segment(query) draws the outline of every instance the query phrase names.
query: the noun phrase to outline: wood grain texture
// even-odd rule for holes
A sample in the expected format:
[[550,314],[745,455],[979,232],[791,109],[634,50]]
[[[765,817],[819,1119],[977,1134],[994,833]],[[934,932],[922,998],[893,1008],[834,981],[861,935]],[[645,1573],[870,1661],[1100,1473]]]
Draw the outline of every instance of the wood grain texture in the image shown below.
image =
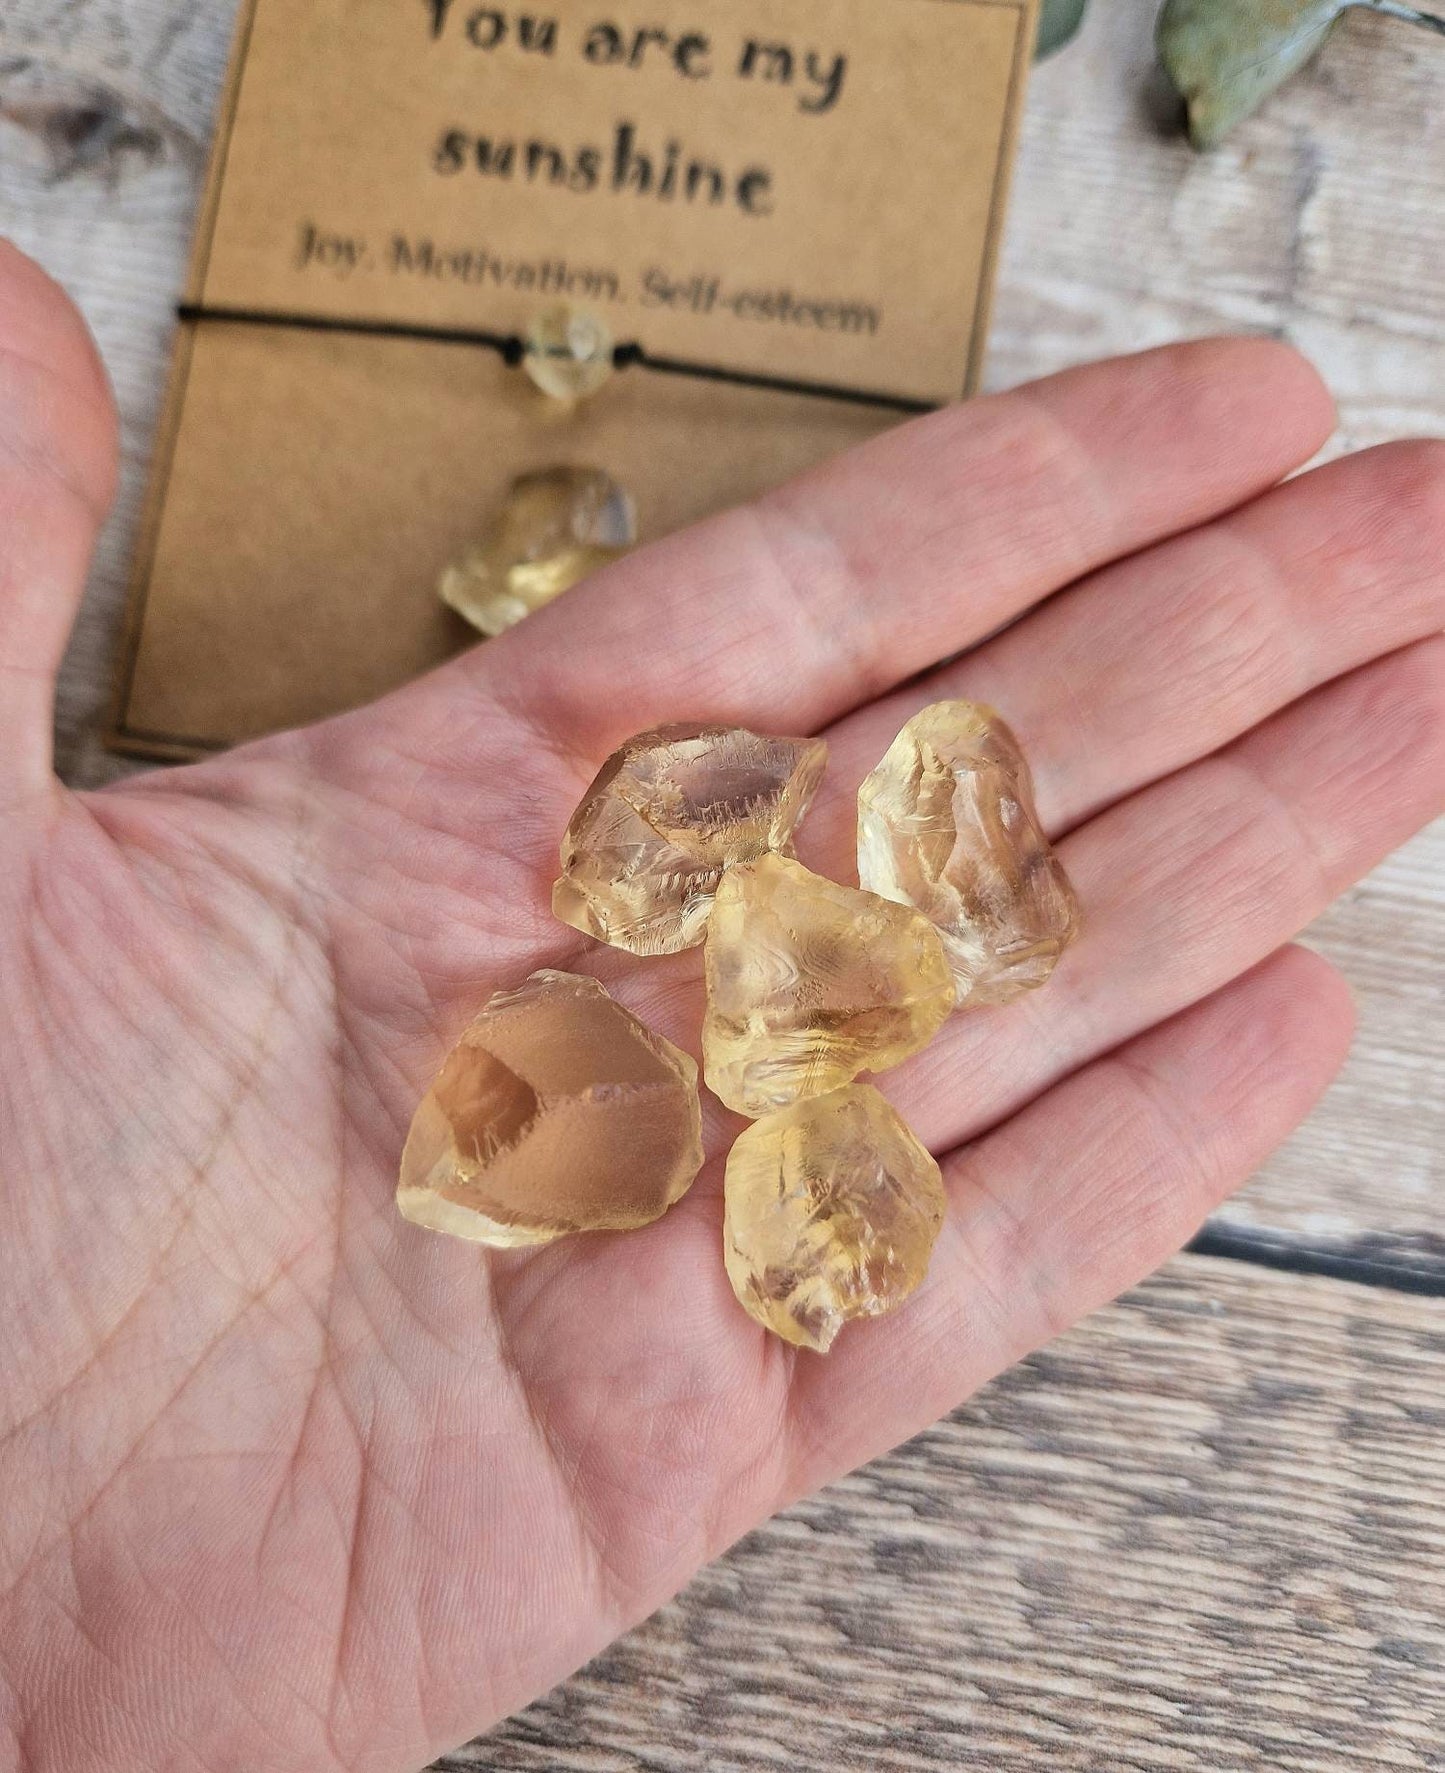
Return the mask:
[[1445,1307],[1415,1299],[1184,1256],[1143,1287],[996,1382],[950,1420],[748,1537],[661,1613],[541,1702],[441,1765],[500,1773],[717,1773],[772,1768],[918,1773],[931,1768],[1197,1773],[1445,1768]]
[[[1034,75],[999,288],[988,381],[1001,387],[1076,361],[1192,334],[1238,327],[1287,335],[1315,357],[1341,402],[1336,452],[1412,431],[1445,435],[1445,44],[1384,18],[1349,16],[1320,59],[1215,154],[1201,158],[1163,125],[1152,89],[1151,0],[1095,0],[1079,40]],[[92,786],[133,768],[100,748],[127,570],[212,110],[224,70],[233,0],[10,0],[0,25],[0,224],[69,287],[91,320],[114,379],[123,420],[122,496],[102,542],[61,685],[57,754],[68,780]],[[1343,966],[1360,996],[1361,1035],[1344,1079],[1300,1136],[1227,1211],[1226,1220],[1427,1268],[1445,1284],[1445,824],[1388,862],[1315,928],[1311,940]]]

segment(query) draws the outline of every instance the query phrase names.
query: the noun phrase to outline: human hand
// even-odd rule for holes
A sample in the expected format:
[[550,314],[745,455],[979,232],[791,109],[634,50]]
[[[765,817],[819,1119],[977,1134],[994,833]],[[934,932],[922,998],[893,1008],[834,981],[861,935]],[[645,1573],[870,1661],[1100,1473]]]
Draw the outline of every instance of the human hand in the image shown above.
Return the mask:
[[[1325,440],[1332,412],[1312,371],[1277,344],[1219,340],[1100,365],[917,421],[765,498],[631,557],[521,626],[367,710],[94,795],[64,792],[49,771],[53,677],[114,476],[114,419],[80,320],[33,265],[0,252],[0,1688],[0,1762],[36,1773],[232,1767],[400,1773],[525,1703],[649,1612],[754,1522],[947,1412],[993,1374],[1160,1263],[1298,1122],[1341,1061],[1352,1021],[1342,981],[1289,939],[1337,893],[1445,804],[1445,445],[1383,447],[1273,487]],[[445,1050],[490,991],[544,965],[594,972],[652,1026],[696,1054],[701,1013],[699,952],[644,963],[587,942],[549,915],[561,828],[602,758],[632,730],[674,718],[828,734],[832,767],[799,847],[803,861],[847,879],[857,783],[918,706],[960,693],[997,703],[1020,735],[1083,907],[1084,932],[1043,993],[961,1017],[884,1087],[943,1162],[951,1206],[926,1285],[897,1317],[848,1329],[826,1360],[770,1340],[735,1304],[720,1261],[720,1161],[737,1122],[707,1102],[708,1166],[687,1198],[647,1230],[499,1256],[403,1224],[391,1196],[409,1115]]]

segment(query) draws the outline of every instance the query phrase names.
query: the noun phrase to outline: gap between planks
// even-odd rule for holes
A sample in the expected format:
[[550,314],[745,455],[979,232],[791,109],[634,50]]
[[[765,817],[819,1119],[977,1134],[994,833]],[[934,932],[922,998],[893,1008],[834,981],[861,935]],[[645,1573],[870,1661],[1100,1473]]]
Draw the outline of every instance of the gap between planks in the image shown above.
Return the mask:
[[[1225,1222],[1211,1222],[1185,1247],[1188,1254],[1252,1265],[1274,1271],[1328,1279],[1425,1297],[1445,1298],[1445,1240],[1422,1235],[1413,1239],[1364,1237],[1339,1243],[1316,1243],[1286,1234]],[[1418,1252],[1418,1260],[1407,1259]]]

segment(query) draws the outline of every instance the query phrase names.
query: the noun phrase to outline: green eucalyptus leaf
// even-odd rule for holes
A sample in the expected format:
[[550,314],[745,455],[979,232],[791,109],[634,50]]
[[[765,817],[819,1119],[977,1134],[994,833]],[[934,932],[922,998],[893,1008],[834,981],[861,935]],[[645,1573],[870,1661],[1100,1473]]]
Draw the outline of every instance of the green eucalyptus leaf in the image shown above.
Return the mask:
[[1040,60],[1064,46],[1079,31],[1089,0],[1041,0],[1035,46],[1035,59]]
[[1343,10],[1342,0],[1166,0],[1158,21],[1156,37],[1161,63],[1186,102],[1191,142],[1200,149],[1215,145],[1319,49]]
[[1343,12],[1357,5],[1445,34],[1445,18],[1421,11],[1399,0],[1165,0],[1155,36],[1161,63],[1186,103],[1191,141],[1201,150],[1214,145],[1318,51]]

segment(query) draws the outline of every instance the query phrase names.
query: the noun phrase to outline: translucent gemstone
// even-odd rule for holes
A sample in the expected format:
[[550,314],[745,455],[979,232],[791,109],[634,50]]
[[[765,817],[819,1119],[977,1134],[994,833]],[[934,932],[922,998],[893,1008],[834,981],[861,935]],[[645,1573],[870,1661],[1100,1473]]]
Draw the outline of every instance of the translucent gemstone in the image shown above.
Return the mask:
[[882,1071],[927,1045],[954,1006],[953,982],[938,934],[922,915],[880,897],[824,879],[787,857],[769,855],[726,872],[718,888],[708,930],[703,1045],[706,1082],[727,1106],[752,1117],[848,1083],[862,1071]]
[[765,736],[725,726],[671,726],[639,733],[614,752],[593,782],[570,821],[561,845],[561,875],[554,886],[553,909],[561,921],[615,946],[641,954],[671,953],[700,943],[723,870],[772,850],[786,852],[824,772],[827,750],[823,740]]
[[540,312],[524,339],[523,367],[535,385],[552,398],[571,401],[593,394],[612,375],[614,363],[614,342],[610,330],[600,316],[587,309],[559,303]]
[[779,1110],[754,1123],[735,1140],[726,1166],[724,1252],[727,1274],[742,1305],[758,1322],[791,1343],[826,1352],[845,1321],[893,1311],[922,1281],[944,1216],[945,1198],[939,1166],[883,1097],[869,1085],[853,1084]]
[[574,1231],[635,1228],[656,1219],[687,1191],[703,1162],[696,1064],[689,1056],[648,1030],[591,978],[544,969],[515,989],[494,995],[464,1033],[417,1110],[402,1157],[397,1203],[403,1216],[428,1228],[499,1247],[541,1244]]
[[636,540],[636,516],[630,496],[601,469],[555,466],[515,479],[504,506],[494,515],[481,540],[444,571],[438,585],[439,597],[484,634],[496,636],[600,567],[620,557]]
[[859,792],[858,873],[866,889],[921,910],[939,930],[955,977],[959,1007],[1001,1003],[1045,982],[1078,928],[1078,911],[1073,891],[1038,822],[1028,764],[1012,732],[992,708],[959,699],[928,706],[905,726]]

